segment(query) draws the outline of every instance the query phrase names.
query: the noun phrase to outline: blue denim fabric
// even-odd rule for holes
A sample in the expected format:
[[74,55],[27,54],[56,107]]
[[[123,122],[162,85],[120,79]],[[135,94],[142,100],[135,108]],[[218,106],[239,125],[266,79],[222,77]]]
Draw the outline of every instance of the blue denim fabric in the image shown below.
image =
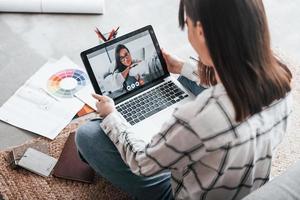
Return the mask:
[[[166,200],[173,199],[171,184],[171,176],[169,171],[155,175],[156,176],[146,177],[140,176],[133,174],[128,166],[124,162],[115,146],[103,131],[100,126],[101,119],[94,119],[79,128],[76,134],[76,138],[75,139],[78,150],[81,156],[98,174],[106,179],[115,186],[120,188],[136,199],[150,200]],[[200,87],[196,83],[191,81],[184,77],[180,76],[177,80],[184,86],[194,94],[197,95],[205,89]]]

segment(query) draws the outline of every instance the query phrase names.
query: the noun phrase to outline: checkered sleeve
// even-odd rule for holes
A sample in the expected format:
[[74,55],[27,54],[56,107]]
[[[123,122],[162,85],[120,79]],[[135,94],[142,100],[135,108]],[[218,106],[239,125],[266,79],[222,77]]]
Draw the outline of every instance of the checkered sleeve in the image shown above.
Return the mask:
[[148,144],[141,140],[136,139],[132,133],[127,130],[129,125],[126,121],[117,111],[109,115],[102,121],[101,126],[104,131],[115,145],[120,153],[122,158],[136,175],[150,176],[168,169],[180,170],[192,163],[200,159],[206,152],[203,144],[197,134],[184,122],[178,119],[174,116],[167,122],[162,127],[160,132],[156,134]]

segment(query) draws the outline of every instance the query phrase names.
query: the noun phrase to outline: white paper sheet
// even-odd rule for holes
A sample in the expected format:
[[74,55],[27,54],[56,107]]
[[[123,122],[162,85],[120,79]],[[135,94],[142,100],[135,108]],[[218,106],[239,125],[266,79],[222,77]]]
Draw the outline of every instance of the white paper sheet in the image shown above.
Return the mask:
[[100,14],[104,13],[104,0],[25,0],[0,0],[0,11],[5,12],[27,12],[50,13],[83,13]]
[[91,84],[87,86],[81,90],[76,93],[75,96],[88,105],[95,110],[97,110],[96,105],[97,100],[94,98],[93,98],[91,94],[95,92]]
[[50,139],[54,139],[67,124],[71,121],[74,116],[85,104],[76,98],[61,98],[50,94],[47,90],[47,84],[48,80],[53,74],[66,69],[82,69],[66,57],[64,57],[56,62],[47,63],[43,66],[20,88],[16,92],[9,100],[0,107],[0,120],[15,126],[32,132],[41,135]]

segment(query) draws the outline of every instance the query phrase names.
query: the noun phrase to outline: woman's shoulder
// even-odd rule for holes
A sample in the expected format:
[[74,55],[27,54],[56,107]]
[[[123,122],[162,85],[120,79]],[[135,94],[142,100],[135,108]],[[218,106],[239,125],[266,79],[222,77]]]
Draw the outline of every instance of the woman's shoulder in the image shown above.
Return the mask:
[[233,105],[230,100],[222,83],[207,89],[197,96],[195,100],[188,103],[176,109],[174,113],[174,117],[183,121],[191,127],[199,136],[203,141],[207,142],[208,146],[221,146],[232,139],[230,134],[227,141],[227,139],[217,142],[210,143],[209,138],[213,138],[217,135],[225,131],[230,132],[230,128],[235,126],[237,124],[235,121],[235,113]]
[[[276,123],[276,122],[290,113],[292,109],[292,95],[289,93],[283,98],[276,101],[259,113],[252,116],[242,122],[237,122],[235,119],[236,116],[234,107],[223,85],[219,85],[207,89],[194,100],[176,109],[174,113],[174,117],[182,121],[189,126],[192,130],[198,134],[200,139],[204,142],[207,149],[217,149],[231,142],[232,143],[241,141],[251,136],[253,130],[257,128],[264,129],[264,128],[268,129],[269,128],[268,124]],[[259,124],[262,122],[269,122],[264,125]]]

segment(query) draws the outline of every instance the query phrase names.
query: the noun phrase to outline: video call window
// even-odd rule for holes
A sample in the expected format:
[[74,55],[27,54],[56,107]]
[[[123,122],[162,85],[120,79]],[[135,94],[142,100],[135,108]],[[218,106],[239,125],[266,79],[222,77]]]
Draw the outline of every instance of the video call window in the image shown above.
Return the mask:
[[156,79],[164,74],[164,72],[151,37],[148,31],[146,31],[139,34],[121,41],[119,42],[88,55],[89,62],[94,73],[99,86],[103,95],[109,96],[112,98],[116,98],[143,85]]

